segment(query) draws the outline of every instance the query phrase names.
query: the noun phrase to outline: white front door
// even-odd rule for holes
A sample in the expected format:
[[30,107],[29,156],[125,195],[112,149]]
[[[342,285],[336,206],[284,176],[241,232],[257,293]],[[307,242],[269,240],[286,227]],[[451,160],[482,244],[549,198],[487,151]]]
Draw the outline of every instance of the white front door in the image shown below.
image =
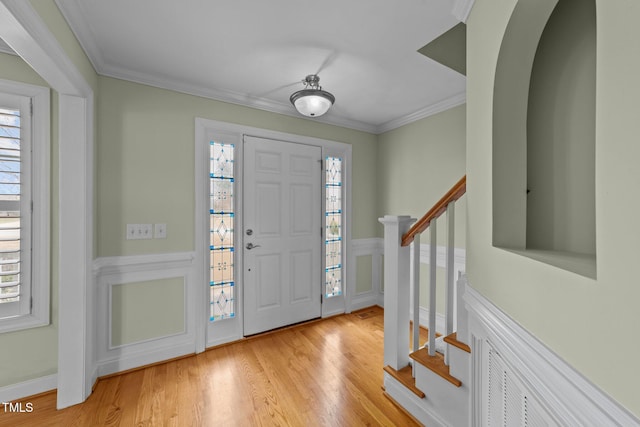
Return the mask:
[[244,335],[250,335],[291,324],[319,317],[321,313],[321,256],[322,252],[321,199],[321,148],[313,146],[246,136],[244,142],[244,219],[243,223]]

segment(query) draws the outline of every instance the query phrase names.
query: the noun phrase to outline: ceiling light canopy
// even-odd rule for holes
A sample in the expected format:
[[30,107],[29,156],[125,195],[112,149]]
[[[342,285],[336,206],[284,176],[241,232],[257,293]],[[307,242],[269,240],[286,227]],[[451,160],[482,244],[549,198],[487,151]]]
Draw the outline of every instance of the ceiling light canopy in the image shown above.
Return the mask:
[[319,117],[326,113],[335,101],[335,97],[330,93],[323,90],[319,83],[319,77],[314,74],[306,76],[303,82],[305,85],[305,89],[296,92],[291,95],[290,100],[300,114],[309,117]]

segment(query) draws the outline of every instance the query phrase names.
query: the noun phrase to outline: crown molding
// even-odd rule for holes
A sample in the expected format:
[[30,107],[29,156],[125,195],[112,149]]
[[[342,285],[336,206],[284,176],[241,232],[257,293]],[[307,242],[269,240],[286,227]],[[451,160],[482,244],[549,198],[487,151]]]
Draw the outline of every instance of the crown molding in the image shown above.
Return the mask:
[[[466,93],[461,93],[435,104],[430,105],[411,114],[394,119],[380,125],[334,116],[330,112],[323,116],[318,118],[307,118],[297,113],[290,104],[251,96],[243,93],[182,82],[177,79],[169,78],[163,76],[137,72],[126,68],[113,66],[106,63],[96,41],[95,37],[82,13],[82,2],[75,0],[55,0],[55,2],[94,68],[99,75],[105,76],[201,97],[275,113],[306,120],[342,127],[374,134],[383,133],[454,107],[466,102]],[[470,10],[474,0],[457,0],[454,6],[454,10]]]
[[284,103],[251,96],[243,93],[182,82],[176,79],[168,78],[137,72],[122,68],[110,66],[106,66],[97,72],[101,75],[129,81],[159,88],[229,103],[253,108],[306,120],[344,127],[370,133],[375,133],[377,129],[376,125],[359,121],[346,119],[340,117],[332,116],[331,112],[319,118],[307,118],[297,113],[289,103]]
[[76,39],[84,51],[96,72],[100,75],[100,70],[104,68],[105,63],[101,52],[97,45],[95,36],[87,22],[82,12],[82,2],[73,0],[54,0],[56,5],[62,14],[68,26],[74,34]]
[[466,23],[467,19],[476,0],[456,0],[452,10],[452,14],[461,22]]
[[443,100],[425,107],[415,112],[392,120],[377,126],[375,134],[381,134],[422,119],[439,113],[466,103],[466,90],[465,92],[461,92]]
[[0,38],[0,53],[4,53],[13,55],[17,56],[17,53],[8,45]]

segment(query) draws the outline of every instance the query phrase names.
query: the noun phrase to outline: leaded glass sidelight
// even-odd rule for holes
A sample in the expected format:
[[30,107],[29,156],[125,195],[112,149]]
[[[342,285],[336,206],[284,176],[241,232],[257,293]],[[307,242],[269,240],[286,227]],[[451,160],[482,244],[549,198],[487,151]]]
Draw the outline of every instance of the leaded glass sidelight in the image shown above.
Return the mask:
[[325,293],[326,297],[332,297],[342,294],[342,251],[343,247],[342,232],[342,215],[343,211],[342,198],[342,159],[338,157],[332,157],[328,156],[325,160],[326,169],[325,184]]
[[210,303],[210,320],[214,321],[235,317],[234,290],[234,189],[234,145],[210,141],[210,147],[209,220],[210,235],[209,239],[210,261],[209,267]]

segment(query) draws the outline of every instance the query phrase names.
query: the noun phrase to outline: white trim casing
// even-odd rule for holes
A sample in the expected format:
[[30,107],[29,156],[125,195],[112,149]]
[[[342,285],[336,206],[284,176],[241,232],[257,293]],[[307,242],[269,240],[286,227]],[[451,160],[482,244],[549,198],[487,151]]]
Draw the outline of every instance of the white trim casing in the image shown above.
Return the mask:
[[483,391],[486,387],[487,363],[486,356],[488,348],[495,349],[511,373],[525,388],[524,392],[541,404],[543,408],[559,425],[626,426],[640,426],[640,421],[618,403],[589,381],[492,303],[471,287],[467,286],[463,295],[469,314],[469,325],[473,343],[472,354],[472,377],[474,394],[472,418],[475,425],[484,425],[488,406],[487,396]]

